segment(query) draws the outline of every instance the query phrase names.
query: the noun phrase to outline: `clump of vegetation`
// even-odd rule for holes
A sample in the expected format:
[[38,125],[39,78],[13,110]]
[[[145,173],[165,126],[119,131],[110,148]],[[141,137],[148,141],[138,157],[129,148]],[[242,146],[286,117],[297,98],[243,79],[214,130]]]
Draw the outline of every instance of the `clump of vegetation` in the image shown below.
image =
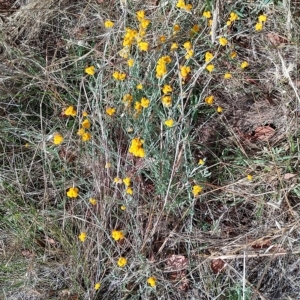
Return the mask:
[[1,241],[0,264],[1,292],[4,299],[286,299],[300,295],[296,271],[299,267],[299,166],[298,85],[297,47],[299,40],[299,11],[297,4],[274,1],[176,1],[116,1],[72,2],[64,0],[59,3],[32,0],[25,4],[7,3],[1,26],[0,125],[1,134],[0,211]]

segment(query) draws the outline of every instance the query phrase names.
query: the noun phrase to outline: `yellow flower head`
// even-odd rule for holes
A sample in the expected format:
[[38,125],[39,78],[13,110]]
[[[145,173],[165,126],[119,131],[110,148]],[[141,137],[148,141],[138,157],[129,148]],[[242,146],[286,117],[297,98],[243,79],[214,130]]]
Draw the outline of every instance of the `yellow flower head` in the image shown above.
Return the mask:
[[126,210],[126,206],[125,205],[121,205],[120,208],[123,212],[124,211]]
[[110,20],[106,20],[104,23],[105,28],[110,28],[114,26],[114,22],[113,22]]
[[194,27],[191,28],[191,34],[195,34],[199,32],[200,30],[200,29],[199,25],[196,24],[192,26]]
[[229,21],[232,22],[233,22],[239,19],[238,15],[234,12],[231,12],[229,17]]
[[183,45],[186,50],[188,50],[192,49],[192,45],[190,41],[188,41],[183,44]]
[[248,67],[249,65],[250,64],[246,61],[243,61],[240,66],[243,70],[244,69]]
[[225,37],[221,37],[220,39],[219,37],[219,41],[220,45],[225,46],[226,46],[228,42],[226,38]]
[[185,60],[186,58],[187,60],[191,58],[192,56],[193,58],[194,52],[193,50],[188,50],[185,56]]
[[185,79],[191,71],[190,67],[188,66],[180,66],[180,73],[181,77]]
[[213,105],[214,101],[214,96],[212,95],[209,96],[205,98],[205,103],[209,105]]
[[142,111],[142,107],[141,102],[137,101],[136,101],[134,107],[134,108],[138,114],[139,113]]
[[143,97],[140,102],[142,107],[144,108],[148,108],[150,103],[150,100],[144,97]]
[[99,290],[101,286],[101,285],[98,281],[96,284],[95,282],[94,288],[95,290]]
[[157,63],[156,70],[156,77],[159,79],[166,75],[167,71],[167,66],[165,66],[171,62],[171,60],[170,56],[164,56],[160,58],[159,59]]
[[210,11],[204,11],[203,13],[203,17],[207,18],[205,19],[210,19],[212,16]]
[[123,257],[121,257],[119,258],[117,263],[119,267],[123,268],[127,263],[127,259]]
[[194,197],[196,197],[201,193],[202,189],[202,187],[198,185],[194,185],[192,189],[192,194],[193,192]]
[[82,127],[86,129],[89,129],[91,125],[90,121],[88,119],[84,119],[81,124]]
[[237,52],[234,51],[230,53],[230,58],[233,59],[237,56]]
[[95,74],[95,67],[94,66],[90,66],[90,67],[85,68],[85,73],[92,76]]
[[124,235],[122,231],[118,230],[112,230],[111,234],[112,238],[116,241],[124,239]]
[[73,187],[69,188],[67,192],[67,196],[70,198],[74,198],[78,197],[79,193],[79,189],[76,187]]
[[94,198],[89,198],[89,203],[90,201],[91,205],[95,205],[94,206],[97,204],[97,200]]
[[166,36],[162,35],[164,36],[160,36],[159,39],[159,41],[163,43],[166,41]]
[[137,157],[141,157],[141,158],[145,157],[145,152],[143,148],[143,145],[144,141],[142,139],[138,138],[134,138],[131,142],[131,144],[129,148],[129,153],[130,153]]
[[217,112],[220,113],[223,111],[223,108],[220,106],[217,107]]
[[174,124],[174,120],[173,119],[169,119],[165,121],[164,124],[168,127],[172,127]]
[[134,63],[134,59],[130,59],[126,61],[128,62],[127,63],[129,67],[132,67]]
[[199,159],[198,164],[199,165],[204,165],[205,163],[203,159]]
[[141,84],[139,84],[135,87],[139,90],[142,90],[143,89],[143,85]]
[[57,145],[61,144],[64,140],[63,136],[58,133],[57,133],[55,134],[54,134],[53,138],[53,142],[56,146]]
[[147,42],[141,41],[143,42],[139,42],[138,45],[139,50],[144,51],[148,51],[149,45],[149,43]]
[[82,141],[85,142],[90,140],[91,138],[91,134],[88,132],[84,132],[81,136]]
[[81,128],[77,131],[77,135],[81,136],[86,132],[84,128]]
[[173,31],[176,32],[180,31],[181,28],[179,24],[175,24],[173,27]]
[[123,183],[122,182],[122,179],[118,177],[115,177],[114,179],[114,183],[119,184]]
[[247,175],[247,180],[251,181],[253,178],[254,177],[250,174]]
[[259,22],[262,23],[267,21],[267,16],[263,14],[259,16],[258,19]]
[[156,285],[156,278],[154,277],[150,277],[147,279],[147,283],[152,287],[155,287]]
[[126,75],[125,73],[121,73],[121,72],[116,71],[113,73],[113,77],[115,80],[119,80],[121,81],[125,80],[126,76]]
[[126,193],[130,195],[133,195],[133,189],[130,187],[129,187],[126,189]]
[[161,99],[163,106],[168,107],[170,107],[172,104],[172,100],[171,96],[166,95],[161,98]]
[[255,29],[257,31],[262,31],[263,27],[263,23],[262,22],[258,22],[257,24],[256,22]]
[[85,111],[83,111],[82,114],[83,117],[87,117],[88,115],[89,114]]
[[110,116],[113,116],[115,114],[116,110],[115,108],[109,107],[107,108],[106,109],[106,114]]
[[137,11],[136,14],[138,21],[141,22],[145,17],[145,11],[143,10],[139,10],[141,11]]
[[[140,23],[140,27],[145,30],[146,30],[150,23],[150,20],[148,19],[143,19]],[[142,35],[140,31],[140,36],[143,36],[143,33]]]
[[206,63],[211,61],[213,58],[214,57],[212,53],[210,52],[206,52],[205,55],[205,61]]
[[76,111],[73,106],[69,106],[64,112],[65,115],[67,116],[71,116],[75,117],[77,112]]
[[78,237],[81,242],[84,242],[86,240],[87,236],[88,235],[84,232],[81,232],[79,236]]
[[214,69],[215,68],[213,64],[210,64],[206,66],[206,69],[210,72],[212,72]]
[[126,187],[129,187],[131,183],[131,179],[128,177],[127,177],[123,179],[123,183],[124,183]]
[[232,78],[232,74],[230,73],[225,73],[224,75],[224,79],[228,79]]
[[167,95],[168,94],[172,92],[173,90],[171,86],[167,84],[165,84],[162,89],[163,94]]

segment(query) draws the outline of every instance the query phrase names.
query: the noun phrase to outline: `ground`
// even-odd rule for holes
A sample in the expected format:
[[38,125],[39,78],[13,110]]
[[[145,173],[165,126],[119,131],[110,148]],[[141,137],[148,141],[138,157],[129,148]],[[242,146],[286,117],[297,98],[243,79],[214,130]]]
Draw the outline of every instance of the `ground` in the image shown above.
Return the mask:
[[0,142],[0,229],[0,275],[1,299],[232,299],[300,299],[299,187],[299,72],[298,53],[300,10],[298,1],[149,1],[68,1],[9,1],[1,0],[0,5]]

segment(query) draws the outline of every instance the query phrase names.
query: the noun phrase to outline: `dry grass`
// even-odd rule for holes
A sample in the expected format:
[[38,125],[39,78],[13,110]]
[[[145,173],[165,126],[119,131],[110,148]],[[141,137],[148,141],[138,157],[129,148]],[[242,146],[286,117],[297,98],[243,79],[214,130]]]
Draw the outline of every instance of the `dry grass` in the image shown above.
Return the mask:
[[[212,7],[211,1],[190,1],[194,6],[190,13],[176,8],[177,1],[103,1],[34,1],[1,3],[0,44],[0,154],[1,158],[0,181],[0,277],[1,299],[298,299],[300,294],[298,270],[300,266],[299,223],[299,86],[298,51],[300,11],[295,1],[227,1],[218,8]],[[149,52],[140,52],[133,45],[130,54],[136,62],[131,69],[120,55],[125,27],[139,28],[135,13],[142,8],[151,22],[145,38],[150,43]],[[122,99],[125,93],[132,93],[135,102],[146,96],[151,102],[138,116],[133,109],[125,109]],[[172,57],[166,78],[158,80],[155,75],[156,62],[164,54]],[[82,111],[89,113],[91,140],[83,143],[77,133],[83,118]],[[146,156],[138,159],[127,151],[134,137],[143,137]],[[167,108],[161,105],[161,89],[164,84],[173,85],[172,106]],[[213,43],[207,21],[202,15],[205,10],[211,10],[217,18],[212,31],[217,40]],[[127,194],[124,184],[114,184],[114,177],[131,177],[133,196]],[[214,54],[214,71],[210,74],[205,68],[204,55],[208,50]],[[186,62],[182,45],[188,40],[192,41],[194,56]],[[191,66],[191,75],[183,84],[178,71],[181,65]],[[261,33],[253,29],[260,14],[266,14],[268,18]],[[67,198],[66,192],[71,186],[79,187],[79,195],[74,199]],[[126,81],[116,81],[111,77],[115,70],[127,73]],[[124,231],[125,238],[115,242],[110,233],[115,229]],[[237,12],[240,18],[227,28],[226,22],[231,11]],[[67,117],[63,113],[72,104],[77,110],[76,117]],[[58,131],[65,139],[59,146],[53,144],[53,137]],[[196,184],[204,188],[198,197],[193,197],[192,188]],[[92,64],[96,69],[95,76],[89,76],[83,71]],[[217,39],[225,35],[229,42],[225,47],[220,46]],[[167,128],[163,121],[170,118],[176,120],[173,128]],[[121,269],[117,264],[119,257],[127,258],[127,265]],[[110,29],[103,27],[107,18],[115,21],[114,27]],[[116,107],[116,113],[111,117],[106,114],[106,107]],[[206,105],[205,97],[214,95],[214,105]],[[156,288],[146,283],[149,277],[156,277]],[[190,37],[190,29],[197,24],[200,32]],[[170,45],[175,41],[181,47],[171,54]],[[174,24],[180,24],[181,31],[173,36]],[[168,38],[164,45],[157,42],[163,34]],[[239,68],[242,61],[249,61],[248,69]],[[82,231],[88,235],[83,243],[78,237]],[[225,71],[233,74],[231,79],[223,79]],[[143,83],[143,90],[136,90],[137,83]],[[88,202],[91,197],[97,200],[96,206]],[[102,283],[99,290],[93,289],[96,282]],[[233,50],[237,52],[237,58],[229,58]],[[223,108],[222,113],[215,112],[218,106]],[[198,165],[199,159],[204,159],[204,165]]]

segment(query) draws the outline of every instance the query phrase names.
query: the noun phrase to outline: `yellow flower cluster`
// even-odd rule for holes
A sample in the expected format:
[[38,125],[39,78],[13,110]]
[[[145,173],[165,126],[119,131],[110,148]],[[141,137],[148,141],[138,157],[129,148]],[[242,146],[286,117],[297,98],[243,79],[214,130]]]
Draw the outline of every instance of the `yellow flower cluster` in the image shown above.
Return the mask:
[[185,80],[188,75],[191,71],[190,67],[188,66],[180,66],[180,74],[183,80]]
[[127,259],[125,257],[121,257],[119,258],[117,263],[119,267],[123,268],[127,263]]
[[58,133],[57,133],[55,134],[54,134],[53,138],[53,142],[55,145],[59,145],[60,144],[64,141],[64,139],[62,135]]
[[122,231],[118,230],[112,230],[111,235],[114,240],[117,241],[124,239],[124,233]]
[[75,117],[77,113],[75,108],[73,106],[69,106],[64,112],[64,115],[69,116]]
[[177,4],[176,5],[177,8],[185,9],[185,10],[189,11],[194,7],[190,4],[185,4],[185,1],[183,0],[178,0]]
[[147,279],[147,283],[152,287],[155,287],[156,285],[156,278],[154,277],[150,277]]
[[86,240],[87,236],[88,235],[84,232],[81,232],[79,236],[78,237],[81,242],[84,242]]
[[129,148],[129,153],[130,153],[137,157],[141,157],[141,158],[145,157],[145,152],[143,146],[144,140],[143,140],[139,138],[134,138],[131,142],[131,144]]
[[263,23],[267,21],[267,16],[263,14],[258,17],[258,21],[255,26],[255,30],[257,31],[261,31],[263,28]]
[[174,124],[174,120],[173,119],[169,119],[165,121],[164,124],[168,127],[172,127]]
[[226,46],[228,42],[226,38],[225,37],[221,37],[220,39],[219,37],[219,42],[221,46]]
[[189,58],[193,57],[194,53],[194,51],[192,49],[192,45],[190,41],[188,41],[183,44],[185,45],[183,45],[186,51],[185,59],[189,59]]
[[113,116],[115,114],[116,110],[115,108],[111,107],[107,107],[106,110],[106,114],[110,116]]
[[192,194],[195,196],[193,197],[197,197],[202,191],[202,187],[198,185],[194,185],[192,189]]
[[90,129],[91,124],[90,123],[90,122],[87,118],[85,119],[81,122],[81,129],[80,127],[77,133],[77,135],[79,135],[81,137],[82,141],[89,141],[91,138],[92,137],[90,133],[86,131],[86,129]]
[[79,194],[79,189],[76,187],[72,187],[70,188],[69,188],[67,192],[67,196],[70,198],[77,198]]
[[238,15],[234,12],[231,12],[229,16],[227,23],[226,21],[227,26],[229,26],[235,21],[239,19]]
[[95,73],[95,67],[94,66],[90,66],[86,68],[85,69],[85,73],[91,76],[93,76]]
[[121,73],[121,72],[116,71],[113,73],[113,77],[115,80],[119,80],[121,81],[125,80],[126,76],[126,75],[125,73]]
[[205,103],[209,105],[213,105],[214,101],[214,96],[212,95],[209,96],[205,98]]
[[114,22],[112,22],[112,21],[108,19],[108,21],[107,19],[104,23],[105,28],[112,28],[114,26]]
[[171,56],[164,56],[160,58],[159,59],[157,63],[156,70],[156,77],[159,79],[166,75],[167,73],[167,64],[168,64],[172,61],[170,57]]
[[210,11],[204,11],[203,13],[203,17],[207,18],[205,19],[210,19],[212,16]]
[[212,53],[210,52],[206,52],[205,55],[205,62],[207,63],[211,61],[214,57]]

